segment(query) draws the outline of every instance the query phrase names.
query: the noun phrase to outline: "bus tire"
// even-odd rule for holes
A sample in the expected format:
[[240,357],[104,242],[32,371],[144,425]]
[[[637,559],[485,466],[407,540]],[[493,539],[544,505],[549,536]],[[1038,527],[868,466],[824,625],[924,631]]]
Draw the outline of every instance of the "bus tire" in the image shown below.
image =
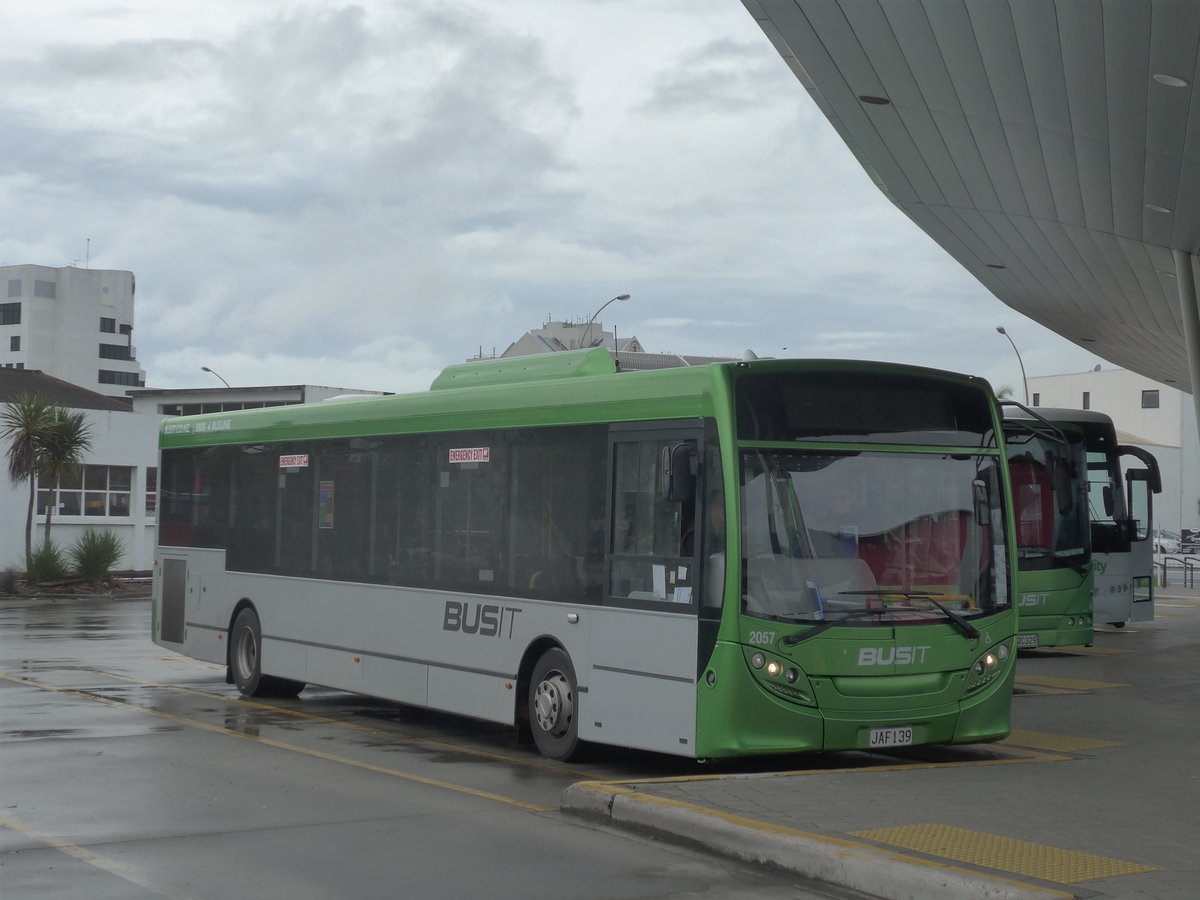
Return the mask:
[[571,759],[579,749],[577,706],[577,682],[573,666],[567,652],[554,647],[542,654],[533,668],[529,686],[528,702],[529,722],[535,744],[542,755],[550,759],[565,761]]
[[261,654],[262,642],[260,621],[255,611],[248,607],[241,610],[236,617],[230,633],[230,656],[229,665],[233,682],[244,696],[261,697],[294,698],[306,687],[303,682],[263,675],[261,671]]

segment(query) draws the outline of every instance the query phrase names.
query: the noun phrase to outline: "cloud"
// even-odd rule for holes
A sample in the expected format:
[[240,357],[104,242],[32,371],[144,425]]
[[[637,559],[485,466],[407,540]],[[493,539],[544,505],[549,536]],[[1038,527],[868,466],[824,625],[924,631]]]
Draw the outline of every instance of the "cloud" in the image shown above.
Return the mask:
[[[840,353],[983,369],[1008,366],[1012,348],[994,345],[994,324],[1022,325],[880,194],[743,8],[726,0],[612,0],[558,4],[535,0],[449,5],[426,0],[370,0],[343,6],[129,0],[118,7],[64,0],[51,11],[27,4],[5,12],[9,35],[0,53],[0,207],[17,212],[0,237],[0,261],[64,266],[89,254],[91,266],[134,270],[140,285],[134,339],[151,385],[182,386],[200,381],[202,364],[244,383],[275,378],[365,388],[428,383],[427,373],[492,346],[502,348],[549,317],[584,320],[618,292],[634,298],[605,310],[605,328],[640,338],[647,349],[702,355]],[[1063,344],[1028,322],[1029,340]]]

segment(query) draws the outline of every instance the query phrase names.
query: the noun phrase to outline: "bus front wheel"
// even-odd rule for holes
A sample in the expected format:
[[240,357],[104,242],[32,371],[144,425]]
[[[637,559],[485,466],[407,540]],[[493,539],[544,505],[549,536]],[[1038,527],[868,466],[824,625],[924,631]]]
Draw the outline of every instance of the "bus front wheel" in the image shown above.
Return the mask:
[[542,755],[550,759],[567,761],[577,752],[579,744],[576,701],[577,685],[574,669],[569,657],[563,650],[556,648],[543,653],[534,667],[530,681],[528,703],[530,724],[535,744]]
[[230,633],[230,668],[233,681],[242,695],[258,697],[296,697],[305,686],[303,682],[263,675],[261,671],[261,655],[262,641],[260,620],[253,609],[245,608],[238,613]]

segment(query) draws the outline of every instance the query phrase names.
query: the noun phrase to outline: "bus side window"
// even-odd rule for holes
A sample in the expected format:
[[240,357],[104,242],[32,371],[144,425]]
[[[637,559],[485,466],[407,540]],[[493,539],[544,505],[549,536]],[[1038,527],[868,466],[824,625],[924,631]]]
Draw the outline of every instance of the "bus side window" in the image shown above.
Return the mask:
[[[622,441],[615,444],[615,472],[611,570],[611,592],[613,596],[645,600],[669,601],[676,598],[678,582],[689,580],[694,547],[684,548],[695,525],[694,466],[687,458],[695,459],[695,445],[662,439],[650,439],[639,441]],[[678,599],[691,601],[690,590],[678,593]],[[693,494],[684,499],[684,487],[691,486]],[[676,498],[667,498],[668,486]],[[664,464],[673,468],[664,472]]]

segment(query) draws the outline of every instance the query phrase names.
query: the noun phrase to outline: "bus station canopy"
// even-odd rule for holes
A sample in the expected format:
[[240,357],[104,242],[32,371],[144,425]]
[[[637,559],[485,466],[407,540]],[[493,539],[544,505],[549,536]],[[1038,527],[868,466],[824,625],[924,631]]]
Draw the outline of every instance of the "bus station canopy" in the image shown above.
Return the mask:
[[1104,359],[1187,392],[1200,387],[1200,317],[1196,289],[1200,238],[1200,4],[1190,0],[1039,2],[945,2],[901,0],[742,0],[769,39],[883,193],[1005,304]]

